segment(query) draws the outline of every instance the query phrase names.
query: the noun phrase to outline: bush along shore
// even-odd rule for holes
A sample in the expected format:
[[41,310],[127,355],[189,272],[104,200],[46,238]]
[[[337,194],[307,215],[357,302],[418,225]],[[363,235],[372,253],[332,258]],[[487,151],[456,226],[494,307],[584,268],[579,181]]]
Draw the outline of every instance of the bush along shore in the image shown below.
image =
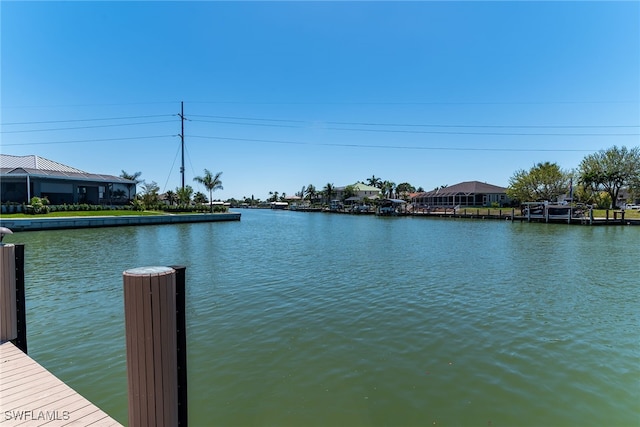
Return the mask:
[[134,214],[147,211],[153,211],[159,214],[164,213],[172,214],[177,213],[223,213],[228,211],[228,207],[223,205],[213,205],[212,207],[207,204],[183,205],[159,205],[154,207],[154,209],[147,209],[145,206],[137,204],[125,205],[114,205],[74,204],[50,205],[46,198],[33,197],[30,204],[7,202],[0,205],[0,211],[2,215],[20,214],[41,216],[45,217],[51,213],[63,213],[67,212],[71,215],[81,213],[91,212],[95,215],[105,214],[106,215],[115,214],[119,215],[128,214]]

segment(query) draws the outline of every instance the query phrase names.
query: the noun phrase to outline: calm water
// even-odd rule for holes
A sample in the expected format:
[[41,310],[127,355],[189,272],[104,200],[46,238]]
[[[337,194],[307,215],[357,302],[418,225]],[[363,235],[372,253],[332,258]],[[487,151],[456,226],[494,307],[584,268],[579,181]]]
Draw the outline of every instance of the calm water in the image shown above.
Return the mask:
[[429,426],[632,426],[640,424],[640,227],[594,227],[463,220],[360,217],[314,213],[242,210],[242,222],[20,233],[4,239],[25,244],[29,354],[119,421],[127,423],[122,271],[139,266],[186,264],[190,425],[249,426]]

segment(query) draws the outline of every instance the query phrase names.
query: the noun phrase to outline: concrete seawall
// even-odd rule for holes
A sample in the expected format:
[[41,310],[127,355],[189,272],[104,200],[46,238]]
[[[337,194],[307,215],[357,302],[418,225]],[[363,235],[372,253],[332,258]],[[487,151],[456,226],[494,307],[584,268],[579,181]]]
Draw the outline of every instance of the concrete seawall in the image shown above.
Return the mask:
[[22,231],[30,231],[64,229],[107,227],[152,225],[207,222],[230,221],[240,221],[241,213],[227,213],[199,214],[161,215],[139,216],[103,216],[79,217],[39,218],[34,216],[34,218],[6,219],[0,217],[0,226],[8,228],[15,232]]

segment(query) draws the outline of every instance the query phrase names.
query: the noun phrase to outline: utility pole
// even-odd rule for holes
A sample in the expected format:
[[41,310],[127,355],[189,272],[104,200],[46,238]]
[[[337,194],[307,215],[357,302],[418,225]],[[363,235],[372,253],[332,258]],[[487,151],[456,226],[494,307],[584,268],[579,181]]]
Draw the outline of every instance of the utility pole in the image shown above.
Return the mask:
[[181,166],[180,170],[181,176],[181,187],[184,191],[185,183],[185,178],[184,171],[185,173],[184,158],[184,119],[185,121],[184,112],[184,103],[185,102],[181,101],[181,112],[180,116],[181,120],[181,135],[180,133],[181,141]]

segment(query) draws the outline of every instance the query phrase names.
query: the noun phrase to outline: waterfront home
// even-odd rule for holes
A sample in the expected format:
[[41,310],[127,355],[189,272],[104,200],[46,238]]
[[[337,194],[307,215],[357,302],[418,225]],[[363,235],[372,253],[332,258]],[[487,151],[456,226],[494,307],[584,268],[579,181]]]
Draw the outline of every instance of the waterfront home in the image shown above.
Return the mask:
[[507,205],[511,202],[506,193],[506,188],[477,181],[468,181],[427,192],[417,193],[411,199],[412,206],[417,209],[431,207],[441,207],[492,206],[494,203],[503,206]]
[[0,154],[0,188],[1,202],[29,203],[32,197],[47,198],[51,204],[72,204],[76,203],[99,204],[125,203],[136,195],[136,182],[116,176],[90,173],[35,155],[19,156]]
[[341,200],[346,199],[350,201],[361,201],[366,198],[372,200],[380,198],[381,189],[360,182],[356,182],[352,186],[355,193],[349,198],[344,197],[347,186],[339,187],[335,188],[336,195],[336,199]]

